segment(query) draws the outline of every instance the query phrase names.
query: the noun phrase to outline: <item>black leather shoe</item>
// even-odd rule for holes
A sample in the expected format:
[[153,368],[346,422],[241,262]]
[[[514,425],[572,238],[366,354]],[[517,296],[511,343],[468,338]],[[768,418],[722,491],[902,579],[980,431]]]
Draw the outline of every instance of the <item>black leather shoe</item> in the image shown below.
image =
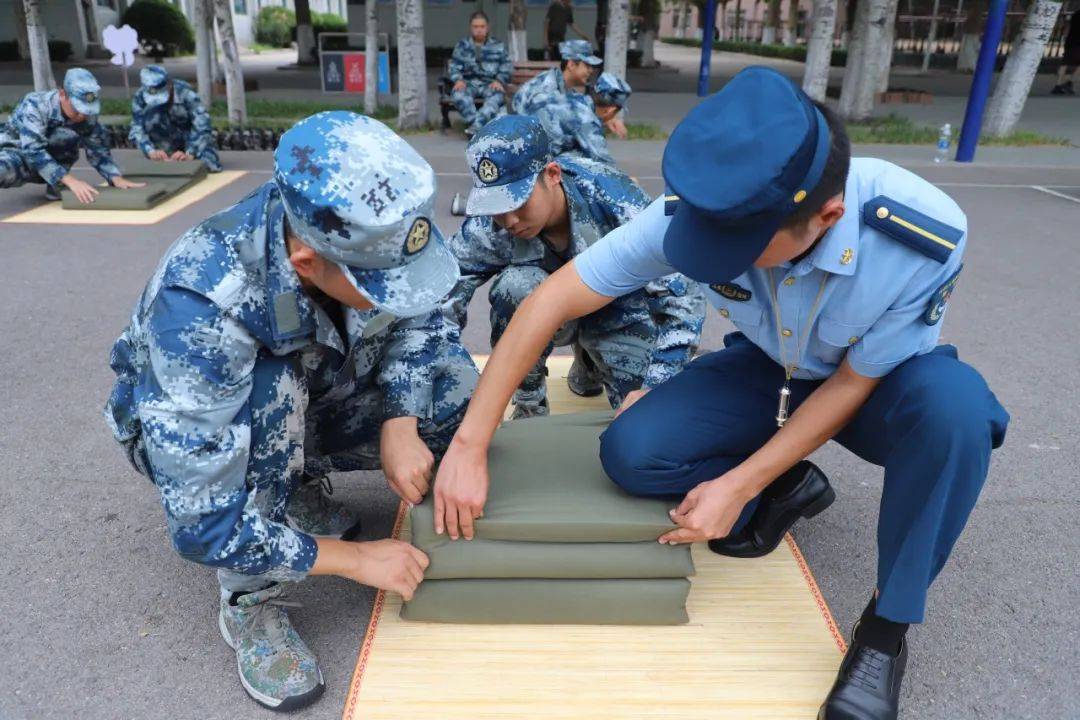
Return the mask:
[[775,549],[788,531],[800,517],[809,519],[827,509],[835,499],[835,493],[823,472],[811,462],[805,460],[798,463],[772,483],[765,491],[751,519],[741,531],[727,537],[708,541],[709,548],[715,553],[727,556],[743,558],[754,558],[766,555]]
[[857,642],[857,625],[851,643],[841,664],[837,679],[818,714],[818,720],[895,720],[898,716],[899,695],[902,681],[906,668],[908,653],[906,640],[902,641],[898,655],[892,656]]

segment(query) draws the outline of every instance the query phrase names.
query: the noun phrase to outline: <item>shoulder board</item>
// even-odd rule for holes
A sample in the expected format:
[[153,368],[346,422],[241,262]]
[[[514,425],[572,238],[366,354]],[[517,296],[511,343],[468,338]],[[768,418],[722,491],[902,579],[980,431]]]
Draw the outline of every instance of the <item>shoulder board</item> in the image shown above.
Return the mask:
[[883,195],[866,202],[863,207],[863,218],[865,223],[923,254],[941,263],[945,262],[956,248],[963,236],[963,231],[941,222]]
[[665,206],[665,215],[670,216],[674,215],[680,201],[679,196],[672,194],[665,194],[664,196]]

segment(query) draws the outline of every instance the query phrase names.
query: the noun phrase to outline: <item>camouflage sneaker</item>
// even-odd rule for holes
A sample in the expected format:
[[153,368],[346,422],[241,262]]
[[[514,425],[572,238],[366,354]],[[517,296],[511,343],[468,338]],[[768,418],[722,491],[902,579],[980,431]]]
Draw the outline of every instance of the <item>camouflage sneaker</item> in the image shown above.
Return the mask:
[[223,591],[219,611],[219,629],[225,642],[236,651],[239,676],[245,691],[259,704],[276,711],[292,711],[309,705],[321,696],[325,687],[316,658],[293,628],[282,605],[290,605],[279,598],[284,589],[280,584],[265,589],[240,595],[235,604],[230,604],[230,593]]
[[526,419],[536,417],[549,416],[550,410],[546,397],[538,403],[515,403],[514,410],[510,420]]
[[585,351],[575,344],[574,349],[574,360],[568,373],[567,380],[567,385],[572,392],[582,397],[593,397],[599,395],[603,392],[603,385],[596,371],[594,363]]
[[333,487],[328,478],[324,477],[318,480],[309,481],[297,488],[290,499],[286,514],[286,522],[295,529],[317,537],[351,539],[360,533],[360,518],[344,504],[331,499]]
[[46,200],[51,201],[58,201],[62,199],[60,192],[55,186],[47,184],[45,190],[45,196]]

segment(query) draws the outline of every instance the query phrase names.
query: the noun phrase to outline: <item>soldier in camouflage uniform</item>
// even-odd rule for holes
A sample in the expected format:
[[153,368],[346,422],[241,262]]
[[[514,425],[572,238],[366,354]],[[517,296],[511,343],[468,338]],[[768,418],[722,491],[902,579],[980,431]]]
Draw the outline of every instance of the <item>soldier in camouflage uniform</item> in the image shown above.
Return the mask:
[[603,124],[614,122],[631,94],[630,86],[623,80],[609,73],[602,73],[594,84],[590,94],[567,93],[560,102],[557,98],[536,110],[535,115],[541,122],[550,139],[554,154],[574,153],[596,161],[614,165],[604,134]]
[[[497,116],[505,103],[506,86],[510,81],[513,68],[504,43],[489,37],[489,23],[485,12],[477,11],[470,17],[470,37],[461,39],[454,48],[449,64],[449,79],[453,82],[452,101],[467,125],[466,132],[470,136]],[[478,99],[483,100],[483,104],[478,111],[474,103]]]
[[0,188],[16,187],[28,183],[43,183],[47,185],[46,194],[50,199],[59,199],[59,185],[66,185],[82,203],[90,203],[98,193],[90,184],[75,177],[69,171],[77,161],[80,148],[85,150],[87,161],[112,185],[119,188],[141,187],[143,183],[133,183],[125,179],[111,156],[109,134],[96,120],[100,112],[100,86],[90,72],[82,68],[71,68],[66,73],[62,89],[28,93],[16,107],[0,131]]
[[[447,312],[464,327],[468,304],[477,288],[494,277],[490,291],[492,344],[496,344],[517,308],[545,278],[613,229],[623,225],[651,201],[629,177],[608,165],[566,155],[554,161],[544,129],[535,118],[514,115],[494,120],[472,139],[465,154],[475,182],[467,203],[469,218],[449,242],[461,269],[461,277],[447,304]],[[642,388],[655,387],[681,370],[691,360],[699,341],[705,310],[704,295],[698,285],[681,275],[670,275],[561,330],[555,344],[574,344],[578,362],[570,380],[571,389],[580,394],[596,394],[588,377],[590,369],[599,379],[613,408],[627,395]],[[515,418],[548,413],[544,364],[551,345],[514,395]]]
[[394,491],[415,504],[427,490],[435,454],[443,452],[461,418],[478,374],[440,307],[458,277],[457,265],[432,220],[436,176],[428,164],[380,121],[337,110],[310,116],[283,135],[276,151],[274,179],[181,236],[158,265],[112,353],[111,364],[118,377],[105,411],[106,419],[136,470],[150,478],[160,491],[174,547],[182,557],[217,569],[220,586],[219,627],[226,642],[236,650],[242,687],[259,703],[283,711],[313,702],[324,689],[316,658],[295,632],[280,604],[283,583],[318,574],[334,574],[411,597],[428,562],[424,554],[396,539],[362,543],[315,536],[317,528],[295,528],[286,522],[301,483],[328,470],[383,469]]
[[593,72],[604,62],[594,54],[591,45],[587,40],[569,40],[561,42],[559,46],[562,59],[559,68],[552,68],[539,74],[522,85],[514,95],[512,105],[514,112],[523,115],[534,115],[547,104],[564,102],[566,95],[586,93]]
[[210,116],[192,85],[180,79],[171,79],[165,69],[158,65],[149,65],[140,71],[141,88],[137,91],[132,102],[132,122],[128,139],[149,158],[157,161],[180,160],[201,160],[210,172],[219,172],[222,168],[213,140]]

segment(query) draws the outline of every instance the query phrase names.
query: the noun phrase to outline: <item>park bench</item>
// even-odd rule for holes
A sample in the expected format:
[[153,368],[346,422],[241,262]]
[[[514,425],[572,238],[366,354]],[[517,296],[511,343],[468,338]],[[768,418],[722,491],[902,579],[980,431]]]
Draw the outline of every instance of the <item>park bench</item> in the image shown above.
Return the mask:
[[[506,102],[508,106],[513,95],[520,86],[537,75],[553,67],[559,67],[559,61],[523,61],[514,64],[510,83],[507,87]],[[453,84],[449,78],[449,60],[446,67],[438,82],[439,102],[442,119],[442,127],[444,131],[451,127],[450,114],[455,108],[451,99]],[[479,109],[483,102],[479,101],[476,104]]]

